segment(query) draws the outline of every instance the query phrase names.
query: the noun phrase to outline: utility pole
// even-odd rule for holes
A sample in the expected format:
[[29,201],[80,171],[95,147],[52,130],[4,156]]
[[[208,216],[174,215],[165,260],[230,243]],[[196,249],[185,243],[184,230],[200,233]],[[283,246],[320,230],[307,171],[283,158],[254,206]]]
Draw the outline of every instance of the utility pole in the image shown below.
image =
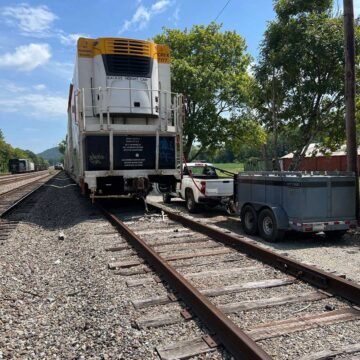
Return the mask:
[[355,200],[356,216],[359,221],[359,182],[358,178],[357,153],[356,125],[355,120],[355,52],[354,29],[354,21],[353,0],[343,0],[344,8],[344,38],[345,60],[345,105],[346,113],[345,117],[346,123],[347,153],[347,170],[350,171],[355,172],[356,180],[356,195]]

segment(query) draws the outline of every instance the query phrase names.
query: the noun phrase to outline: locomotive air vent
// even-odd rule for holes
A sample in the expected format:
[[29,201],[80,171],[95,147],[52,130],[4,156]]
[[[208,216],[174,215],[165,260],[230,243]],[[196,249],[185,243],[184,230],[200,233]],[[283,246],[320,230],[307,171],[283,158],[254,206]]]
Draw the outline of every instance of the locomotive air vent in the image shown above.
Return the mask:
[[152,53],[152,43],[145,41],[139,41],[128,39],[108,39],[105,43],[105,54],[103,55],[103,59],[107,75],[118,76],[151,77]]
[[128,39],[110,39],[106,41],[106,53],[109,53],[123,55],[127,55],[144,56],[151,57],[151,52],[150,43],[145,41],[139,41]]
[[127,55],[122,55],[112,54],[110,55],[103,55],[103,59],[106,72],[107,75],[116,76],[125,76],[144,77],[151,78],[151,66],[152,62],[150,57]]

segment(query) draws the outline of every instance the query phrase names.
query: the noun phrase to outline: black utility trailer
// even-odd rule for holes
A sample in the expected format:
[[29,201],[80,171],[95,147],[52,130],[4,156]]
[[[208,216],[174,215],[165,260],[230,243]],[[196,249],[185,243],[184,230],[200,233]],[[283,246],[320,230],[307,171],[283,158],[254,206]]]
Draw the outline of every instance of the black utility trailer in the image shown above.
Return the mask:
[[303,172],[241,172],[235,176],[234,187],[234,194],[236,207],[240,215],[244,232],[250,235],[254,235],[258,233],[267,241],[276,241],[282,238],[286,231],[291,230],[310,233],[323,232],[328,236],[342,236],[348,229],[356,228],[357,224],[355,213],[355,177],[353,173],[343,172],[322,173],[314,172],[309,173]]

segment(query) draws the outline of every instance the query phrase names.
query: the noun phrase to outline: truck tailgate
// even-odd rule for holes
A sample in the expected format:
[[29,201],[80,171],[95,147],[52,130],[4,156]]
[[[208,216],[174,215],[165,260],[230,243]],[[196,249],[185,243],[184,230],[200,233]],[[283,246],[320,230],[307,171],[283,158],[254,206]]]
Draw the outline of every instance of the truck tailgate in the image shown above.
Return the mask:
[[208,196],[215,196],[219,197],[226,196],[232,196],[233,194],[233,179],[227,178],[223,178],[225,179],[212,179],[206,180],[206,186],[205,195]]

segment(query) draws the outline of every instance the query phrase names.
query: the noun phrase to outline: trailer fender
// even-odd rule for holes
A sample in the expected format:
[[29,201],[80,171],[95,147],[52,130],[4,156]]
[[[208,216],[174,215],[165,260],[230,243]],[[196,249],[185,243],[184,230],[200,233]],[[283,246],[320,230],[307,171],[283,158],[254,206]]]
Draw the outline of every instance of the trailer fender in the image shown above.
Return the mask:
[[279,229],[288,229],[289,227],[289,220],[287,214],[283,208],[279,206],[273,206],[269,208],[272,210],[272,211],[276,219],[277,224]]

